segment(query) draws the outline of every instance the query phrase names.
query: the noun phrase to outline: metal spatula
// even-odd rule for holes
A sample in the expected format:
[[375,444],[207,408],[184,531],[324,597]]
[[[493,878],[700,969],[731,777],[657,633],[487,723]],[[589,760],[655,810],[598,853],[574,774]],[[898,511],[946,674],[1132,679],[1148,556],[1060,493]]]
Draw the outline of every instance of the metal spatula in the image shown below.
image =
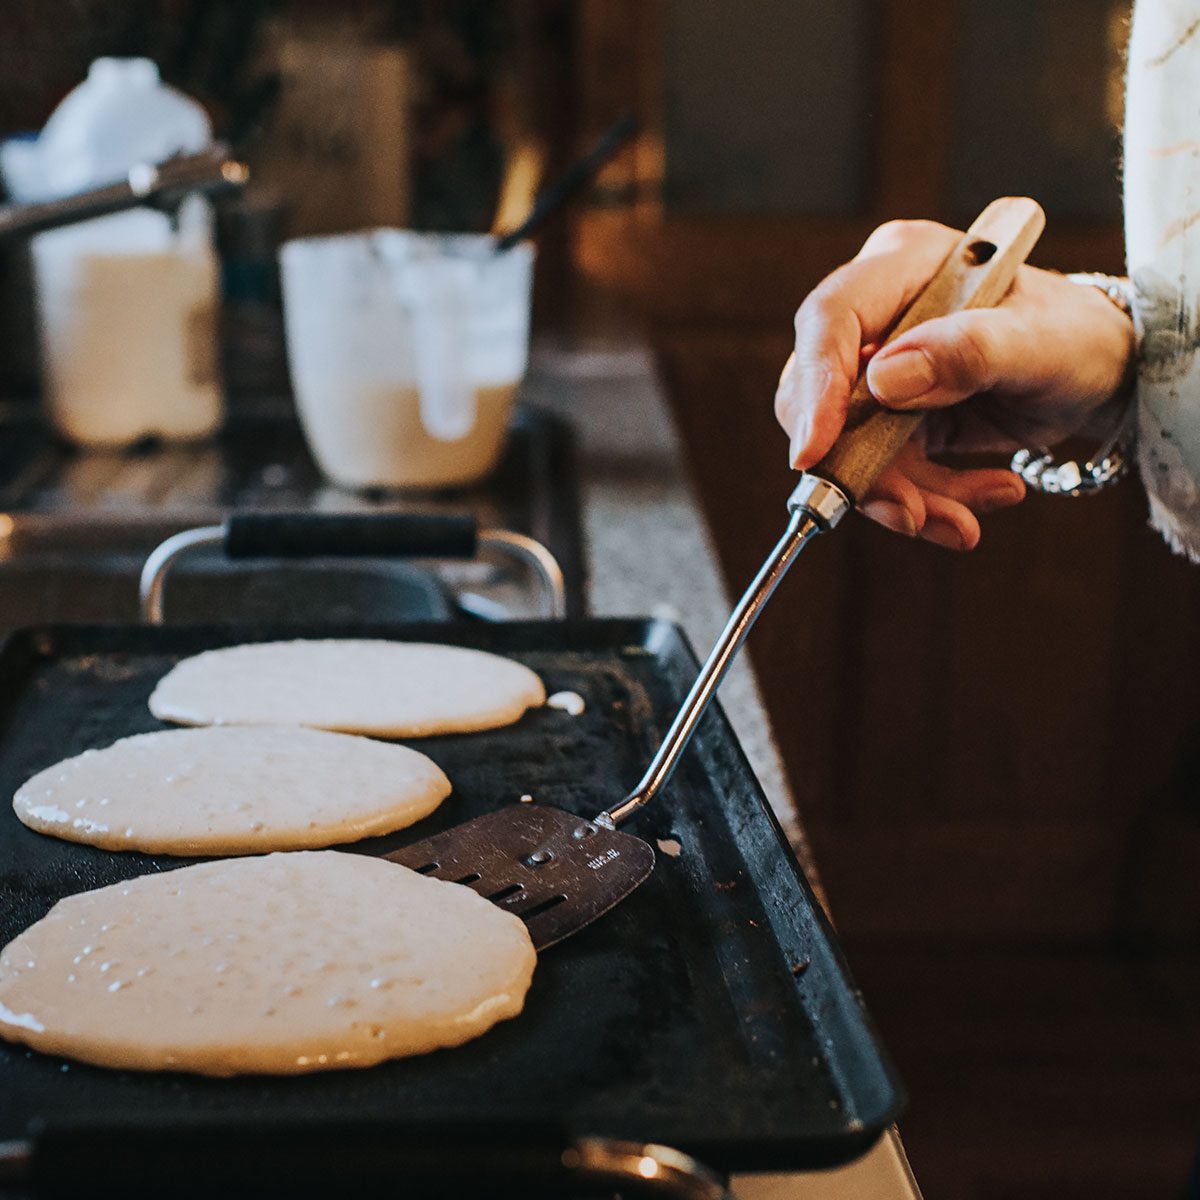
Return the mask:
[[[835,447],[812,471],[805,473],[788,501],[789,519],[785,532],[736,606],[641,781],[620,803],[590,820],[552,807],[519,803],[495,811],[385,856],[420,872],[467,885],[524,920],[539,951],[593,922],[637,888],[652,872],[656,856],[648,843],[616,828],[656,796],[670,777],[700,718],[761,610],[801,549],[811,538],[834,527],[850,507],[862,497],[921,422],[920,413],[894,413],[877,406],[861,375],[853,391],[846,428]],[[888,341],[921,321],[963,309],[994,306],[1003,298],[1044,227],[1043,210],[1029,198],[1003,198],[992,202],[972,225],[897,324]]]

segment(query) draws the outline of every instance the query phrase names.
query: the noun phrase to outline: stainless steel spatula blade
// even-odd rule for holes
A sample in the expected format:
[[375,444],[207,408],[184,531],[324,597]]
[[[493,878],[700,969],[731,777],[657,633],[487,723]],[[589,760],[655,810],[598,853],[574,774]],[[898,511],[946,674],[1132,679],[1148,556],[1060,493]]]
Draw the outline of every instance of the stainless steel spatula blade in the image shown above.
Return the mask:
[[519,803],[501,808],[391,853],[384,857],[424,874],[469,886],[487,899],[520,917],[527,925],[534,945],[540,951],[591,923],[634,891],[652,872],[656,858],[651,847],[641,839],[556,808],[530,803]]

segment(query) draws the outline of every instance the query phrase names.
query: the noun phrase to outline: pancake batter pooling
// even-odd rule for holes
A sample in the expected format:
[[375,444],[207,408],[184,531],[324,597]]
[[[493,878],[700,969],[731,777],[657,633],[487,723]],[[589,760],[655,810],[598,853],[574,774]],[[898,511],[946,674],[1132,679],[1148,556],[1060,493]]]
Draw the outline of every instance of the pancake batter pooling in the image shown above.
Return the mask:
[[546,692],[540,678],[525,666],[497,655],[454,646],[361,639],[324,639],[242,645],[212,650],[182,661],[161,680],[150,698],[150,709],[157,718],[187,725],[230,724],[298,725],[388,737],[420,736],[491,729],[516,722],[529,707],[543,704]]
[[415,750],[365,738],[303,728],[213,728],[159,731],[125,738],[102,750],[90,750],[40,771],[17,791],[13,803],[18,819],[40,832],[105,848],[185,855],[238,854],[321,847],[391,832],[429,815],[451,791],[450,782],[436,764]]
[[46,1052],[119,1069],[188,1071],[219,1076],[247,1073],[287,1074],[356,1067],[460,1044],[521,1011],[537,957],[524,923],[464,887],[424,876],[382,859],[331,851],[289,853],[198,864],[67,897],[0,952],[0,1035]]

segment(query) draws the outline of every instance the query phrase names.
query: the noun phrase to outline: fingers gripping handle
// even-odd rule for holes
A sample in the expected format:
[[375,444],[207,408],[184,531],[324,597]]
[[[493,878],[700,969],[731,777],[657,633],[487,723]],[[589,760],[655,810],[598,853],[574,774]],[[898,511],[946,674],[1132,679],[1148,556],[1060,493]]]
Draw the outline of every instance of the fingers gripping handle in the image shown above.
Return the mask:
[[[1021,197],[998,198],[986,207],[953,249],[934,276],[905,311],[884,344],[921,322],[962,310],[995,306],[1003,299],[1044,228],[1045,214],[1034,200]],[[859,502],[921,423],[922,412],[893,412],[878,405],[867,388],[865,367],[852,390],[846,426],[832,450],[806,474],[836,485],[853,504]]]

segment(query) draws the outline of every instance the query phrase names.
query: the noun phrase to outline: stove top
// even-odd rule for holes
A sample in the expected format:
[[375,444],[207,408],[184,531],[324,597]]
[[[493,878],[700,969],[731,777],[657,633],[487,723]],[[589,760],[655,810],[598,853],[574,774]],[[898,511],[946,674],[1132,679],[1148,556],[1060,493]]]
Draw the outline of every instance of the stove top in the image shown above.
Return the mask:
[[[583,615],[585,584],[572,434],[562,419],[526,405],[518,408],[503,459],[490,477],[478,485],[432,493],[348,492],[326,483],[308,451],[288,401],[239,406],[215,441],[192,444],[144,443],[126,450],[80,450],[55,439],[31,408],[11,406],[0,415],[0,627],[50,620],[83,621],[136,619],[136,577],[147,552],[168,535],[193,526],[217,524],[233,511],[398,512],[469,512],[483,528],[504,528],[527,534],[548,546],[564,570],[568,616]],[[466,590],[487,612],[522,607],[533,586],[499,564],[457,564],[431,571],[400,562],[322,560],[263,570],[202,553],[180,570],[170,607],[175,619],[263,618],[268,619],[442,619],[462,614],[450,594]]]

